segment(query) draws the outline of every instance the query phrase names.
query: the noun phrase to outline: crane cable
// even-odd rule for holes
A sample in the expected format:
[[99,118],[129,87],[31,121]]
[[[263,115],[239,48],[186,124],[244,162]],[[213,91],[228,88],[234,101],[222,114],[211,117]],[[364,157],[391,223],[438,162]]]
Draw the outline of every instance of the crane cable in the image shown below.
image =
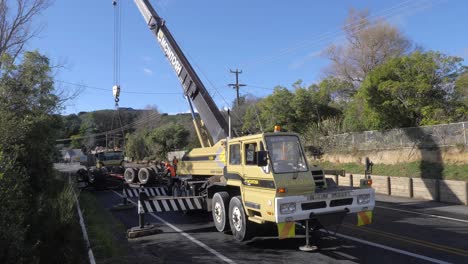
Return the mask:
[[[120,129],[122,134],[123,144],[122,151],[125,146],[125,139],[124,128],[123,128],[119,109],[120,93],[120,76],[121,44],[121,9],[121,5],[117,3],[117,0],[113,0],[112,3],[114,10],[114,29],[113,50],[114,54],[113,63],[113,77],[114,85],[112,89],[115,105],[115,110],[113,113],[111,124],[111,132],[114,128],[114,123],[116,113],[120,125]],[[116,138],[114,133],[113,147],[116,148]],[[108,148],[107,135],[106,137],[106,149]]]

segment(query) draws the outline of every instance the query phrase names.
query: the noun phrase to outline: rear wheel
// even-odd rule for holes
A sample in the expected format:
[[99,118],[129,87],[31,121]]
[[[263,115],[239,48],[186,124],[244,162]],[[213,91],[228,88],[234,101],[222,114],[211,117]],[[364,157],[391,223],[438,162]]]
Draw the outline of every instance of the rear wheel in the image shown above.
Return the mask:
[[129,183],[134,183],[136,181],[137,177],[137,173],[136,169],[132,168],[127,168],[124,173],[124,178],[125,182]]
[[230,200],[229,207],[229,219],[230,225],[234,238],[238,241],[244,241],[250,239],[253,235],[253,223],[247,220],[244,208],[242,204],[241,197],[239,196],[235,196]]
[[228,231],[229,229],[229,224],[227,219],[228,213],[227,208],[228,210],[229,204],[229,194],[226,192],[217,192],[219,193],[215,193],[212,199],[212,211],[213,221],[217,230],[220,232]]
[[141,168],[138,173],[138,179],[140,183],[144,185],[145,184],[149,183],[151,179],[152,173],[151,173],[152,171],[148,168]]

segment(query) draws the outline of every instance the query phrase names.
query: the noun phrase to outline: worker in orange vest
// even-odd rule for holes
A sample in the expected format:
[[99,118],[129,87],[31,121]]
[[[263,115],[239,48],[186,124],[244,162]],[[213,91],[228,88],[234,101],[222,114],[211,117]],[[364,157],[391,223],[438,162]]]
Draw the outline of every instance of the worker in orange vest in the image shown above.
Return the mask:
[[166,160],[164,164],[165,165],[165,169],[164,173],[167,175],[168,173],[171,177],[175,177],[176,175],[176,173],[174,167]]

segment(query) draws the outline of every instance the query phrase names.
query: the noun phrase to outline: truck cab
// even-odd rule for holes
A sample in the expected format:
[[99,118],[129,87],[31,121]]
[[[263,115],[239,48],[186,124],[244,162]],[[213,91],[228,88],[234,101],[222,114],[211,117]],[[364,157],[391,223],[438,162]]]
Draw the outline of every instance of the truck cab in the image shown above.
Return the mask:
[[[309,219],[315,215],[337,213],[337,217],[344,213],[352,213],[364,210],[372,210],[374,206],[374,191],[370,188],[361,188],[339,187],[333,184],[329,186],[321,168],[307,164],[305,154],[297,134],[279,132],[281,133],[267,133],[251,136],[236,138],[228,141],[228,150],[227,171],[226,176],[228,185],[235,185],[240,187],[242,199],[249,219],[258,223],[262,223],[266,221],[279,223]],[[266,162],[262,163],[261,159],[266,155]]]

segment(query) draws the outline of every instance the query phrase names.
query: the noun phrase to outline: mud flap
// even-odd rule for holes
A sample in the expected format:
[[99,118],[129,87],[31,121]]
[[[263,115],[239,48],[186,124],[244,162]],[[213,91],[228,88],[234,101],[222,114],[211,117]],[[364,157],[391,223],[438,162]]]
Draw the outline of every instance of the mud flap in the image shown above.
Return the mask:
[[286,222],[282,223],[277,223],[278,234],[278,238],[280,239],[293,238],[295,237],[295,222]]
[[372,222],[373,211],[362,211],[357,213],[357,226],[361,226],[371,224]]

